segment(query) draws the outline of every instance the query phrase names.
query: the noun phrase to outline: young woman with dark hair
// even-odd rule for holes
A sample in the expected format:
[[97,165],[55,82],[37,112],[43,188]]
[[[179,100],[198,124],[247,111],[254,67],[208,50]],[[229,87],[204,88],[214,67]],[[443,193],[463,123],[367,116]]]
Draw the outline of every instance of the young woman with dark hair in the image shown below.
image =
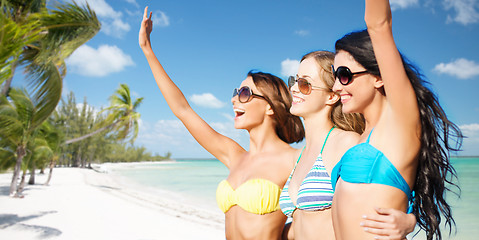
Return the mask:
[[409,208],[417,218],[419,226],[426,231],[427,239],[441,239],[439,224],[443,215],[447,226],[451,227],[454,223],[449,205],[445,200],[444,191],[450,188],[445,184],[456,186],[452,181],[456,174],[449,160],[449,152],[459,150],[462,140],[462,134],[458,127],[448,120],[434,93],[426,87],[427,83],[417,69],[397,50],[392,33],[390,2],[386,0],[366,0],[365,18],[367,30],[349,33],[335,43],[336,53],[333,69],[336,80],[333,90],[340,94],[344,113],[361,113],[366,121],[365,129],[357,145],[347,151],[333,170],[332,181],[336,184],[333,208],[333,220],[337,239],[370,239],[371,235],[364,232],[359,226],[363,213],[374,212],[375,207],[393,208],[405,211]]

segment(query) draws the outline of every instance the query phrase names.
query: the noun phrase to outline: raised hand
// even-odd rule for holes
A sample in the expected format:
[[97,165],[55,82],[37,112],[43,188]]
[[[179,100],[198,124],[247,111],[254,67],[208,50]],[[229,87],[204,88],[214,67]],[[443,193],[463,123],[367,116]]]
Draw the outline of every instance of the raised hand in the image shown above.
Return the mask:
[[152,32],[153,27],[153,23],[151,19],[152,15],[151,11],[148,17],[148,7],[145,7],[144,13],[140,28],[139,35],[139,44],[141,48],[148,47],[146,46],[151,47],[150,37],[150,33]]

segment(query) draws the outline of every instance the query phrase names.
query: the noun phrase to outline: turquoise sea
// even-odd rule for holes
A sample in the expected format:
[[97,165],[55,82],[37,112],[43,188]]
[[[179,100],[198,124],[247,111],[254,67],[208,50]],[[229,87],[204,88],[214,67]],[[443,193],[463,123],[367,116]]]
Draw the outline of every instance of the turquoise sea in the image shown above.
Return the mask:
[[[122,176],[136,183],[146,186],[174,192],[186,197],[205,204],[210,207],[214,208],[216,204],[215,195],[217,184],[222,180],[226,178],[228,174],[228,169],[220,162],[214,159],[208,159],[200,160],[196,159],[194,160],[178,160],[171,162],[163,162],[148,164],[138,164],[133,167],[123,168],[114,168],[114,173]],[[461,189],[460,199],[453,194],[449,194],[447,198],[453,208],[453,215],[457,225],[457,234],[449,237],[447,232],[443,231],[443,239],[451,239],[470,240],[477,239],[479,235],[479,187],[477,186],[479,182],[479,157],[461,158],[452,159],[453,165],[457,172],[459,185]],[[423,239],[422,234],[413,239]]]

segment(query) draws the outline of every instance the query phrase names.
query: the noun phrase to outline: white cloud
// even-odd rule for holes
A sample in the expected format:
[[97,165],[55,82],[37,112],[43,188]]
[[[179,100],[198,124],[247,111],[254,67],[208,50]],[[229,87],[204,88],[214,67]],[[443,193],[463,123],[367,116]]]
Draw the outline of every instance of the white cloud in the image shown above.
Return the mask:
[[302,37],[307,36],[311,33],[307,30],[298,30],[293,33]]
[[462,148],[463,151],[458,154],[463,155],[475,156],[479,155],[479,125],[478,123],[474,123],[472,124],[467,124],[459,126],[464,136]]
[[209,93],[206,93],[202,94],[193,94],[190,98],[191,101],[195,104],[199,106],[210,108],[222,108],[225,104],[216,98],[213,94]]
[[83,2],[88,2],[89,6],[93,9],[99,18],[101,22],[102,26],[101,31],[108,35],[121,38],[123,36],[131,29],[130,25],[122,20],[123,12],[114,10],[105,0],[83,0]]
[[154,24],[154,26],[165,27],[169,26],[170,24],[169,18],[164,12],[160,11],[153,13],[152,20]]
[[479,75],[479,64],[473,61],[462,58],[461,58],[452,62],[446,63],[441,63],[435,66],[434,70],[440,73],[445,74],[451,75],[457,77],[461,79],[466,79],[474,77]]
[[475,123],[473,124],[467,124],[459,126],[459,127],[465,136],[470,137],[479,137],[479,124]]
[[[174,157],[212,157],[201,145],[199,145],[180,121],[181,120],[160,120],[153,124],[143,121],[141,122],[138,138],[136,143],[147,147],[150,151],[162,154],[170,151]],[[227,121],[225,122],[217,122],[209,123],[211,127],[220,133],[234,140],[242,145],[247,145],[249,142],[247,131],[235,129],[232,121]]]
[[418,0],[391,0],[390,3],[390,4],[392,11],[399,9],[404,9],[418,4]]
[[118,46],[102,45],[97,49],[95,49],[87,45],[83,45],[77,49],[66,61],[69,67],[75,72],[83,76],[102,77],[108,75],[108,74],[122,71],[125,67],[135,65],[131,57],[123,52]]
[[443,4],[446,10],[454,9],[456,16],[452,16],[448,15],[447,22],[457,22],[465,25],[473,23],[479,22],[479,18],[478,7],[479,5],[477,0],[444,0]]
[[135,1],[137,0],[124,0],[129,3],[130,3],[135,6],[138,7],[139,7],[139,4]]
[[288,58],[288,59],[285,60],[281,62],[281,74],[284,76],[295,76],[297,73],[299,68],[300,62],[297,60],[292,60]]

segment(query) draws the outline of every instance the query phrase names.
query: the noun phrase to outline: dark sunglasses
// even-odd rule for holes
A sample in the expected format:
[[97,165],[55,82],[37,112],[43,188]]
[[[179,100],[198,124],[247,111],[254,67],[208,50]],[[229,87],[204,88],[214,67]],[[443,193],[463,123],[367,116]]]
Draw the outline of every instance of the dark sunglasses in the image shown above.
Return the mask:
[[330,89],[324,87],[320,87],[312,86],[310,82],[303,78],[297,78],[297,80],[294,76],[290,76],[288,79],[288,86],[290,90],[294,85],[296,83],[298,83],[298,88],[301,93],[305,95],[309,95],[311,93],[312,89],[318,89],[328,91],[330,91]]
[[263,96],[256,94],[253,93],[251,89],[247,86],[244,86],[240,88],[236,88],[235,87],[232,98],[238,95],[238,99],[240,103],[244,103],[248,102],[254,97],[258,97],[266,100],[267,99]]
[[336,80],[337,78],[342,85],[347,85],[351,83],[353,76],[357,74],[361,74],[368,73],[368,71],[352,72],[351,71],[348,67],[342,66],[338,67],[335,71],[334,69],[334,65],[331,65],[332,71],[335,78]]

